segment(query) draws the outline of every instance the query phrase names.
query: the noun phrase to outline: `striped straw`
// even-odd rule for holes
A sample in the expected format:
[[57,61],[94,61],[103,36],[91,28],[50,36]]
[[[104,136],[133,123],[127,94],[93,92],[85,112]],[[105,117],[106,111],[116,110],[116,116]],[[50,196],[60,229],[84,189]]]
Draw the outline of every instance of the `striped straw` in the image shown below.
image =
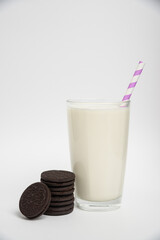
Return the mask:
[[141,61],[139,61],[137,68],[133,75],[133,77],[128,87],[125,95],[122,100],[122,101],[126,101],[130,100],[131,97],[134,89],[140,76],[142,72],[144,67],[144,63]]

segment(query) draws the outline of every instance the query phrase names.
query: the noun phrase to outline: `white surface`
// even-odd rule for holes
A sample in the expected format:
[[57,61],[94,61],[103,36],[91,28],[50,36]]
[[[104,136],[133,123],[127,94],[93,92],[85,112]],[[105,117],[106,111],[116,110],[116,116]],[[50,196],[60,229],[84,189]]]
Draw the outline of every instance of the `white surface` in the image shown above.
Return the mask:
[[[75,1],[71,0],[49,1],[40,0],[18,1],[0,0],[0,155],[1,163],[0,186],[0,240],[57,239],[67,239],[136,240],[160,240],[160,234],[160,152],[159,148],[160,116],[159,100],[160,76],[159,66],[160,60],[160,7],[158,1],[123,1],[89,0]],[[33,221],[23,219],[18,210],[18,203],[20,195],[28,185],[39,180],[40,172],[49,169],[70,169],[65,100],[69,98],[106,98],[112,101],[119,101],[123,96],[139,59],[147,63],[132,98],[128,155],[122,209],[113,212],[91,213],[76,209],[71,215],[59,217],[49,217],[45,216]]]

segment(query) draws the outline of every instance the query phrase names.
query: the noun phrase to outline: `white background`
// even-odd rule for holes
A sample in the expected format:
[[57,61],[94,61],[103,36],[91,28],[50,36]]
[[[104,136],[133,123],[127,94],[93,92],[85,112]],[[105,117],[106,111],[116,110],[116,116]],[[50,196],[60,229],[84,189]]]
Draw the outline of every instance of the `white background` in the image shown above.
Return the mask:
[[[36,0],[22,1],[0,0],[0,159],[1,163],[0,182],[0,240],[59,239],[144,240],[160,240],[160,234],[160,109],[159,105],[160,73],[160,2],[155,0],[126,1],[92,0]],[[30,184],[39,180],[41,171],[52,169],[70,169],[67,129],[66,108],[66,98],[105,98],[109,101],[120,101],[123,96],[139,60],[146,62],[145,68],[132,97],[128,155],[122,208],[112,212],[86,212],[75,208],[73,213],[65,216],[57,217],[43,216],[32,221],[24,219],[18,209],[19,199],[24,189]]]

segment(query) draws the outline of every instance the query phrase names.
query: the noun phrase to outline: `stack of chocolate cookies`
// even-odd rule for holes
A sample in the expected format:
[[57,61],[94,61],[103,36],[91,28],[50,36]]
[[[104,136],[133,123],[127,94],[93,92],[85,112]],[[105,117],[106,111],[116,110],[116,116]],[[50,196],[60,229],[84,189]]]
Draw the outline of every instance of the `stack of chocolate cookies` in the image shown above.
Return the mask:
[[41,182],[47,185],[50,190],[51,194],[51,201],[49,206],[47,210],[44,214],[53,216],[62,215],[68,214],[72,212],[74,207],[74,188],[75,174],[71,172],[67,171],[59,170],[49,170],[51,171],[46,171],[41,173]]

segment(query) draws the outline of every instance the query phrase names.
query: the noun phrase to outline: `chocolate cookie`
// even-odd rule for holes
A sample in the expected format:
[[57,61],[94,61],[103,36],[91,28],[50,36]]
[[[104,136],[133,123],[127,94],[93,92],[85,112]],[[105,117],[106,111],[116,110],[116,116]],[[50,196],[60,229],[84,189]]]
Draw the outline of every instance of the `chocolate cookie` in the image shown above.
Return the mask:
[[74,202],[74,198],[72,199],[67,201],[61,202],[52,202],[51,201],[50,206],[54,207],[55,206],[66,206],[73,203]]
[[62,196],[67,195],[69,195],[73,193],[74,192],[74,188],[68,191],[57,192],[55,191],[51,191],[51,195],[53,196],[57,195],[55,196],[59,196],[64,195]]
[[41,175],[41,179],[45,180],[44,181],[56,183],[62,183],[71,181],[75,180],[75,174],[69,171],[59,170],[50,170],[48,171],[42,172]]
[[48,211],[57,212],[66,211],[70,209],[71,207],[72,209],[74,205],[72,202],[71,204],[64,206],[51,206],[46,210]]
[[22,214],[28,218],[31,219],[35,218],[43,214],[48,208],[50,204],[51,200],[51,193],[50,191],[46,185],[40,182],[36,182],[38,183],[31,184],[22,194],[19,203],[19,208]]
[[74,188],[74,184],[64,187],[49,187],[51,192],[59,192],[72,190]]
[[41,182],[45,183],[48,187],[60,187],[69,186],[74,184],[74,179],[73,181],[65,182],[58,182],[60,183],[54,182],[55,183],[51,182],[45,181],[42,179],[41,178]]
[[64,196],[51,196],[51,202],[61,202],[68,201],[72,199],[73,199],[74,195],[72,194]]
[[74,208],[75,207],[73,207],[69,209],[64,211],[53,211],[50,209],[49,209],[43,214],[47,215],[54,216],[66,215],[72,212]]

